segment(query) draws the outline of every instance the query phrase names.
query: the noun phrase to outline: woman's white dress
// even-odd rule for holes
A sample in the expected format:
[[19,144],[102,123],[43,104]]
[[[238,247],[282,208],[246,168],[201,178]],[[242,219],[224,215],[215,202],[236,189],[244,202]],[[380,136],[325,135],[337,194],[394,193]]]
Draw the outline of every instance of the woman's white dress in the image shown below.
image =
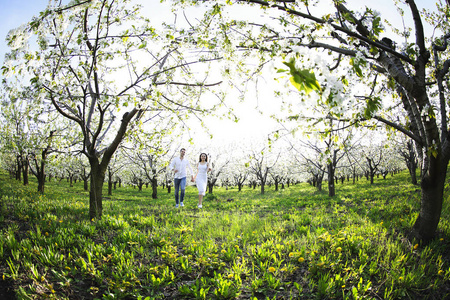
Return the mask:
[[198,189],[199,193],[199,195],[205,195],[206,191],[207,181],[207,172],[208,164],[206,163],[203,165],[199,163],[198,166],[198,171],[196,179],[196,185]]

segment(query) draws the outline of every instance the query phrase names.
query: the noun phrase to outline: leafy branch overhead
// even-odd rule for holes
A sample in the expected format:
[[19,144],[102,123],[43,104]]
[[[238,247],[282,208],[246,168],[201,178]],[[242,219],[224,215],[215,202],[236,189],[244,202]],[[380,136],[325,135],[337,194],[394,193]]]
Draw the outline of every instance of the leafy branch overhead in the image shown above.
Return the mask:
[[[371,7],[372,3],[366,3],[365,8],[360,9],[343,1],[326,1],[256,0],[230,0],[217,5],[211,13],[211,4],[216,5],[216,1],[174,0],[176,4],[181,3],[203,4],[209,9],[204,23],[208,29],[225,25],[228,39],[242,51],[244,58],[256,52],[262,65],[279,57],[286,59],[283,63],[288,69],[277,72],[290,74],[290,81],[297,90],[309,94],[314,91],[320,95],[317,103],[311,105],[324,105],[335,111],[334,115],[349,118],[370,118],[400,132],[413,139],[420,154],[422,181],[422,204],[420,213],[412,229],[412,236],[427,241],[432,239],[439,223],[443,200],[443,191],[450,154],[448,119],[449,104],[447,100],[450,96],[447,87],[449,83],[449,50],[446,42],[449,38],[448,6],[440,0],[433,5],[421,1],[419,5],[431,7],[433,11],[422,11],[415,0],[393,1],[392,10],[399,12],[398,18],[387,13],[383,15]],[[240,5],[259,13],[242,16],[241,11],[232,9]],[[438,108],[434,118],[424,116],[424,112],[434,105]],[[223,10],[229,9],[229,17],[226,21],[225,13],[218,13],[219,8]],[[351,91],[357,84],[362,87],[357,93]],[[312,70],[321,69],[320,79]],[[388,31],[390,36],[381,36]],[[411,28],[403,31],[399,27]],[[405,21],[397,26],[398,20]],[[381,80],[374,80],[378,74]],[[351,85],[345,87],[345,81]],[[294,56],[296,61],[288,58]],[[289,108],[294,106],[288,103]]]

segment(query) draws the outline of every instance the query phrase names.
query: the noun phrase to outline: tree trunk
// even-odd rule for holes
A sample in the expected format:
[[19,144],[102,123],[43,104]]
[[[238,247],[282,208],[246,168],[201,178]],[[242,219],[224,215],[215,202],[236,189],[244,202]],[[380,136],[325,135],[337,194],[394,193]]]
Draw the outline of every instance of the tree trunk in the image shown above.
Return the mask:
[[152,192],[152,199],[157,199],[157,178],[152,178],[151,182]]
[[412,231],[412,235],[416,238],[426,243],[430,241],[435,235],[440,219],[443,201],[443,194],[448,163],[448,159],[440,159],[440,154],[436,158],[430,155],[430,162],[428,172],[423,174],[421,182],[421,205],[419,215],[415,222]]
[[17,170],[15,176],[16,174],[16,180],[21,181],[22,165],[22,160],[20,155],[17,155],[16,159],[17,163]]
[[90,159],[91,169],[90,192],[90,199],[89,216],[91,220],[96,218],[100,219],[102,216],[102,191],[105,175],[106,168],[102,168],[97,158],[93,158],[95,159]]
[[29,169],[28,160],[26,159],[25,158],[22,164],[23,182],[24,185],[28,185],[29,183],[29,175],[28,177]]
[[317,191],[321,192],[322,190],[323,174],[322,172],[322,174],[317,176],[316,181],[316,185]]
[[40,164],[39,163],[36,156],[34,155],[33,155],[27,159],[28,163],[34,162],[35,170],[31,167],[32,164],[29,166],[31,171],[36,178],[37,178],[38,184],[38,193],[44,194],[45,180],[45,169],[47,152],[49,151],[49,148],[45,148],[47,149],[42,150]]
[[87,191],[89,190],[88,181],[88,177],[87,177],[83,179],[84,183],[84,190]]
[[45,156],[46,155],[42,154],[41,167],[37,174],[38,186],[38,192],[42,194],[44,194],[45,180]]
[[112,173],[109,168],[108,171],[108,196],[111,196],[112,194],[112,183],[113,185],[112,180],[113,175]]
[[17,155],[16,158],[17,171],[16,172],[16,180],[20,181],[22,178],[22,160],[20,159],[20,155]]
[[213,189],[215,184],[216,184],[217,180],[217,178],[213,178],[215,179],[208,180],[207,184],[208,188],[208,193],[211,194],[213,193]]
[[328,164],[328,183],[329,197],[334,197],[335,195],[335,184],[334,177],[335,169],[332,163]]
[[416,185],[418,184],[417,179],[416,171],[417,167],[417,165],[415,168],[411,168],[410,170],[411,182],[412,184]]
[[112,182],[108,180],[108,196],[111,196],[112,194],[112,189],[113,183]]
[[332,161],[327,165],[328,171],[328,183],[329,193],[329,197],[334,197],[335,195],[335,179],[336,179],[336,185],[338,181],[337,180],[338,178],[335,178],[335,172],[337,163],[337,154],[339,150],[334,150],[333,153]]

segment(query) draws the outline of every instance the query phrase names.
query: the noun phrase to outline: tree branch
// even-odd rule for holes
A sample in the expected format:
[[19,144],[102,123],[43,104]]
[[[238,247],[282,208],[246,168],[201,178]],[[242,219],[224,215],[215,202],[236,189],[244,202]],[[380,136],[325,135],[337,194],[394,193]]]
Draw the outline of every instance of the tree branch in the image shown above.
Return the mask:
[[[329,24],[337,31],[343,32],[349,36],[353,37],[379,49],[387,52],[414,66],[414,61],[407,56],[397,52],[391,48],[384,44],[378,41],[373,40],[368,37],[361,35],[341,26],[331,23]],[[319,24],[324,24],[329,22],[324,19],[320,18],[291,9],[281,5],[273,4],[273,2],[269,2],[261,0],[235,0],[238,2],[242,2],[258,4],[262,6],[272,7],[285,12],[305,19],[310,20]],[[350,12],[342,5],[338,5],[337,8],[346,14]],[[362,28],[360,32],[364,33],[365,32]],[[352,16],[355,21],[357,19]]]
[[374,116],[373,118],[387,125],[392,127],[408,136],[415,141],[421,145],[423,145],[423,142],[421,138],[398,124],[394,123],[379,116]]
[[173,82],[155,82],[156,85],[168,84],[173,85],[189,86],[194,87],[209,87],[219,85],[223,82],[221,81],[218,82],[209,84],[199,83],[191,83]]

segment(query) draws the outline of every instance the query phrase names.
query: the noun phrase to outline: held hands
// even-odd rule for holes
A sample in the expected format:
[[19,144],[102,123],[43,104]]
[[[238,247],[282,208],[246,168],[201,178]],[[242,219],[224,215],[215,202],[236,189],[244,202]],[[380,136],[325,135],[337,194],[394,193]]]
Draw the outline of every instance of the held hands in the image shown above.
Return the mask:
[[193,175],[191,178],[191,182],[195,182],[195,179]]

